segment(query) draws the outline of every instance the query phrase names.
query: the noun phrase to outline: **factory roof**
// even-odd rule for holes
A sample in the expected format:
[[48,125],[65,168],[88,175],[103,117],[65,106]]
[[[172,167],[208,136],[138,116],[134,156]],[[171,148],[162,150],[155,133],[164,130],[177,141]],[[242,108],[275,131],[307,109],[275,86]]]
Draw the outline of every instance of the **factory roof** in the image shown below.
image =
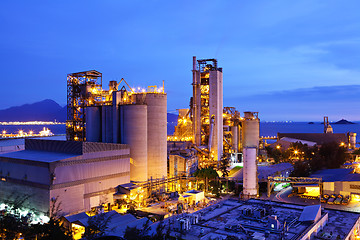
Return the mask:
[[194,190],[190,190],[184,193],[186,193],[197,194],[203,192],[201,191]]
[[349,168],[345,168],[347,169],[328,169],[320,170],[311,175],[311,177],[315,177],[322,178],[323,182],[327,182],[344,181],[359,181],[360,175],[358,174],[352,174],[353,169]]
[[15,159],[27,160],[34,161],[50,163],[50,162],[54,162],[78,156],[80,155],[75,154],[63,153],[55,152],[41,151],[31,150],[21,150],[23,151],[18,151],[4,154],[0,155],[0,158]]
[[65,217],[64,217],[68,222],[72,223],[76,223],[80,225],[85,226],[87,225],[87,222],[90,217],[84,212],[80,213],[73,215]]
[[278,139],[281,139],[285,137],[295,139],[313,142],[315,142],[319,145],[326,143],[333,142],[342,142],[347,143],[348,139],[345,133],[278,133]]
[[319,220],[317,218],[320,213],[321,215],[321,205],[311,205],[313,206],[308,206],[304,207],[303,211],[300,216],[299,221],[303,222],[308,221],[315,221]]
[[305,144],[309,146],[313,146],[317,144],[316,142],[303,140],[299,139],[297,139],[286,137],[284,137],[282,138],[276,142],[270,145],[273,147],[275,145],[279,145],[279,144],[284,148],[286,149],[289,148],[292,143],[299,142],[305,145]]
[[25,139],[25,149],[28,150],[45,151],[52,152],[56,152],[81,155],[82,154],[95,152],[108,151],[120,150],[125,149],[129,149],[129,146],[125,144],[103,143],[93,142],[69,141],[55,140],[33,139]]
[[[180,218],[191,218],[196,215],[199,216],[199,222],[191,225],[190,229],[182,233],[182,239],[208,239],[215,236],[219,239],[225,239],[226,237],[233,236],[241,239],[259,239],[276,240],[281,238],[281,234],[285,225],[286,231],[283,240],[299,239],[308,232],[315,219],[316,224],[320,218],[328,216],[329,222],[318,235],[322,237],[328,235],[339,236],[341,240],[346,238],[359,218],[360,214],[357,213],[325,209],[322,214],[320,205],[306,207],[293,204],[289,204],[253,199],[246,201],[238,201],[229,199],[191,214],[185,214],[171,217],[164,220],[165,225],[169,225],[172,230],[171,236],[179,236],[180,232],[176,229]],[[280,229],[277,230],[270,227],[268,218],[271,214],[276,217],[280,224]]]
[[131,190],[134,189],[139,188],[139,186],[133,183],[124,183],[126,184],[122,184],[117,187],[121,187],[127,190]]

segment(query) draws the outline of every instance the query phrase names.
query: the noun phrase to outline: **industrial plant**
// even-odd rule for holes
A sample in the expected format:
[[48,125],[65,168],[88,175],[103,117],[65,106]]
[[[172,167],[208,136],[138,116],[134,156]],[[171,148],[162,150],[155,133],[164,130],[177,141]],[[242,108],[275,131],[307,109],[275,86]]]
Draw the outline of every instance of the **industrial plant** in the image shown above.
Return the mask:
[[[255,199],[261,196],[259,183],[268,183],[268,195],[279,184],[293,184],[300,194],[316,187],[318,194],[358,194],[359,190],[357,183],[360,178],[353,178],[348,170],[346,179],[334,178],[323,182],[321,175],[311,178],[288,178],[294,166],[290,163],[259,165],[259,160],[266,147],[274,149],[289,148],[292,143],[319,145],[331,140],[350,149],[356,149],[356,133],[334,134],[327,118],[324,121],[324,134],[301,134],[279,133],[277,138],[260,137],[260,125],[259,112],[246,110],[242,114],[232,106],[223,106],[223,68],[219,67],[217,59],[199,59],[192,57],[192,82],[193,94],[189,101],[189,109],[178,109],[178,118],[173,134],[167,134],[167,97],[164,80],[161,86],[152,85],[145,88],[135,88],[124,79],[109,82],[108,89],[103,88],[102,72],[93,70],[67,74],[67,106],[66,141],[38,139],[26,139],[25,148],[0,155],[0,204],[17,198],[19,193],[31,196],[30,208],[44,218],[56,202],[61,202],[61,213],[68,227],[81,232],[88,226],[86,221],[97,214],[116,211],[116,218],[124,221],[120,228],[115,220],[111,222],[121,238],[128,226],[145,226],[145,220],[140,221],[132,215],[120,215],[129,210],[153,220],[165,219],[172,227],[173,237],[178,237],[183,230],[189,231],[186,236],[193,239],[225,238],[231,236],[259,239],[309,239],[328,228],[326,224],[333,221],[332,216],[344,216],[334,211],[324,210],[319,206],[305,207],[277,204]],[[344,214],[352,218],[345,231],[336,230],[343,239],[353,239],[360,227],[359,214]],[[233,191],[233,199],[219,202],[220,192],[208,189],[217,190],[226,185],[226,193]],[[211,170],[215,180],[209,187],[209,176],[200,175],[201,170]],[[239,170],[230,176],[226,174],[233,169]],[[229,190],[229,181],[234,184],[233,190]],[[274,140],[273,144],[267,144],[266,140]]]

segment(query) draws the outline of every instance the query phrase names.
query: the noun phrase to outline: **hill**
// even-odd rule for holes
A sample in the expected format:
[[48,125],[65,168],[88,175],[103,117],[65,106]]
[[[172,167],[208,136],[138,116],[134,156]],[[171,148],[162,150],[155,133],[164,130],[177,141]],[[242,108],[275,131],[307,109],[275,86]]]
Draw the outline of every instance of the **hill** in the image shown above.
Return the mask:
[[332,124],[355,124],[355,123],[348,121],[344,119],[342,119],[338,121]]
[[53,121],[55,120],[59,122],[66,122],[66,106],[62,107],[55,101],[48,99],[42,101],[31,104],[26,104],[24,105],[11,107],[0,111],[0,121]]
[[[55,120],[59,122],[65,122],[67,117],[66,106],[62,107],[55,101],[48,99],[42,101],[31,104],[26,104],[24,105],[11,107],[0,111],[0,121],[53,121]],[[167,115],[168,126],[170,126],[168,130],[170,132],[174,132],[173,128],[177,123],[177,119],[178,115],[169,113]]]

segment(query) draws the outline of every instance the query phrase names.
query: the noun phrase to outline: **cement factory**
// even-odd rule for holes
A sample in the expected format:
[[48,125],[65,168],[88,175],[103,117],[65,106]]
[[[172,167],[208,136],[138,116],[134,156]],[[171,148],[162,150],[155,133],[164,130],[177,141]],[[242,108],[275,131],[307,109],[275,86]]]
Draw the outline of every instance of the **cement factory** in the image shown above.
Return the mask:
[[[146,88],[135,88],[125,80],[118,81],[109,81],[108,89],[103,89],[102,73],[95,70],[67,74],[67,106],[66,141],[34,139],[25,139],[25,150],[11,152],[0,155],[0,203],[18,197],[19,193],[33,196],[29,208],[35,209],[43,218],[55,202],[61,202],[63,219],[74,228],[83,230],[87,225],[84,221],[105,208],[109,212],[122,210],[116,208],[121,202],[128,206],[134,203],[135,208],[145,212],[149,205],[163,201],[163,206],[170,211],[165,217],[170,225],[178,226],[181,231],[190,229],[191,224],[199,231],[191,235],[206,240],[221,234],[220,240],[227,234],[215,232],[214,228],[222,223],[210,223],[214,217],[238,212],[230,218],[238,220],[238,229],[244,229],[243,225],[252,230],[253,239],[278,239],[308,239],[323,228],[329,220],[328,213],[337,214],[330,211],[322,212],[321,207],[316,207],[316,217],[308,218],[312,210],[289,205],[294,216],[291,222],[293,229],[300,229],[307,234],[290,233],[285,237],[286,214],[282,212],[282,206],[274,205],[285,224],[283,228],[276,215],[270,215],[269,204],[255,199],[259,197],[259,182],[268,180],[281,181],[275,177],[287,178],[292,168],[289,164],[283,164],[283,169],[276,168],[273,172],[263,174],[258,164],[259,153],[266,140],[260,138],[260,121],[258,112],[246,111],[242,114],[233,107],[223,107],[223,70],[216,59],[198,59],[192,58],[192,79],[193,95],[189,100],[189,109],[178,109],[177,124],[173,135],[167,135],[167,97],[164,80],[161,87],[153,85]],[[198,169],[214,168],[227,185],[229,180],[236,181],[235,186],[242,185],[241,200],[253,199],[245,204],[228,200],[223,204],[211,206],[204,193],[207,189],[207,178],[202,179],[205,186],[200,190],[200,180],[193,175]],[[322,144],[314,139],[325,135],[279,135],[277,141],[273,146],[283,146],[291,142],[303,141],[307,143]],[[355,148],[356,142],[356,134],[352,133],[348,136],[330,133],[331,127],[327,121],[326,130],[326,139],[333,138]],[[229,164],[228,169],[238,166],[242,168],[240,178],[230,178],[221,175],[220,167],[226,159]],[[347,236],[355,236],[360,226],[359,217],[355,214],[351,215],[354,228],[349,227]],[[254,219],[264,218],[270,227],[251,227],[250,219],[260,226],[259,221]],[[173,214],[184,212],[184,209],[194,211],[194,215],[185,215],[180,219]],[[130,224],[143,226],[145,222],[132,216]],[[177,195],[181,203],[168,204],[166,200]],[[120,227],[114,223],[118,230],[118,236],[124,233],[127,223]],[[209,223],[205,225],[197,225],[200,218]],[[330,182],[324,190],[331,195]],[[242,230],[241,236],[250,236],[247,230]],[[269,184],[268,188],[271,192],[275,184]],[[203,214],[195,210],[204,207]],[[312,222],[317,226],[310,229]],[[346,188],[349,194],[355,193]],[[307,188],[299,185],[299,189]],[[251,216],[246,219],[241,216]],[[207,226],[213,224],[213,229]],[[215,215],[209,214],[214,210]]]
[[[256,174],[257,168],[256,159],[259,146],[259,121],[257,112],[245,112],[243,117],[232,107],[223,107],[223,81],[222,68],[218,67],[216,59],[205,59],[197,60],[193,56],[193,96],[190,100],[190,109],[180,109],[178,123],[172,136],[166,136],[167,128],[167,108],[166,95],[164,87],[150,86],[146,89],[133,89],[123,78],[119,83],[110,80],[108,90],[102,89],[102,73],[95,71],[80,72],[68,75],[68,88],[67,98],[68,104],[67,141],[101,142],[105,143],[126,144],[130,147],[130,181],[135,184],[143,184],[149,181],[160,181],[160,191],[167,189],[168,177],[167,145],[178,145],[184,141],[192,144],[185,149],[193,150],[189,158],[191,162],[184,165],[199,164],[194,169],[210,166],[216,167],[222,158],[232,156],[233,162],[238,163],[243,161],[245,171],[244,180],[244,195],[250,197],[257,197],[258,191]],[[178,170],[170,169],[169,172],[184,172],[188,175],[192,174],[178,165],[173,163],[174,158],[170,156],[176,155],[177,151],[172,150],[169,154],[169,166],[179,166]],[[178,151],[184,150],[179,147]]]

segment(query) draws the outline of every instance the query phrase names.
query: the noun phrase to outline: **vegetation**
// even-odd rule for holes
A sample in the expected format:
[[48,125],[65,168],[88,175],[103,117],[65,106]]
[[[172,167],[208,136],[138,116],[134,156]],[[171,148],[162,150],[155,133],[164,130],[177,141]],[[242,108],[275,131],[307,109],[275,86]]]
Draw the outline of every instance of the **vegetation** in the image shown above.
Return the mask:
[[32,224],[33,219],[33,215],[34,214],[30,213],[25,216],[22,214],[22,210],[28,205],[27,203],[31,196],[24,196],[14,197],[9,198],[5,204],[8,206],[3,212],[0,216],[0,239],[17,239],[21,236],[27,239],[50,240],[71,240],[72,236],[71,232],[61,226],[59,219],[57,217],[57,212],[54,211],[60,211],[60,204],[56,204],[56,199],[52,202],[50,211],[49,215],[50,219],[48,223],[42,223]]
[[165,226],[162,221],[158,223],[155,233],[151,234],[150,231],[151,230],[150,225],[151,221],[148,221],[143,228],[139,229],[136,227],[127,227],[124,235],[124,239],[127,240],[136,240],[140,239],[149,240],[154,240],[165,239],[163,240],[170,239],[175,239],[171,237],[170,236],[170,227],[165,230]]
[[292,143],[288,149],[284,150],[281,147],[273,149],[268,147],[266,149],[269,157],[273,158],[276,163],[283,162],[290,162],[294,164],[294,170],[291,175],[294,176],[308,176],[312,173],[319,170],[324,169],[340,168],[349,158],[346,148],[342,146],[335,142],[326,143],[320,146],[321,147],[316,146],[310,147],[306,144],[303,144],[299,142],[295,142],[297,143]]
[[199,169],[195,171],[194,176],[199,179],[203,179],[201,180],[205,181],[205,192],[209,191],[208,190],[209,180],[214,180],[218,178],[219,177],[217,171],[212,167],[209,167],[205,168]]
[[225,154],[223,154],[219,162],[218,169],[218,171],[220,171],[222,175],[221,175],[223,178],[228,176],[229,175],[229,171],[228,169],[230,165],[230,160],[229,155]]
[[230,176],[237,172],[241,169],[243,168],[240,166],[236,166],[229,171],[229,176]]

